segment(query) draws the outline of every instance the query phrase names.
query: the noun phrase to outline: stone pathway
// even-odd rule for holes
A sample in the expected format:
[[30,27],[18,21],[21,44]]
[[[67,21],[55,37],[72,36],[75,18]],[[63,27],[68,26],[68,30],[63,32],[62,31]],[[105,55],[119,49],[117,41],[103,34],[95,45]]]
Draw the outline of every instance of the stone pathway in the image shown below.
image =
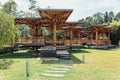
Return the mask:
[[46,73],[42,73],[43,76],[47,76],[58,77],[64,77],[64,74],[54,74]]
[[51,69],[46,71],[41,74],[43,76],[56,77],[64,77],[65,76],[65,72],[69,71],[72,67],[72,63],[71,60],[66,60],[64,61],[63,59],[61,62],[60,60],[60,65],[52,68]]

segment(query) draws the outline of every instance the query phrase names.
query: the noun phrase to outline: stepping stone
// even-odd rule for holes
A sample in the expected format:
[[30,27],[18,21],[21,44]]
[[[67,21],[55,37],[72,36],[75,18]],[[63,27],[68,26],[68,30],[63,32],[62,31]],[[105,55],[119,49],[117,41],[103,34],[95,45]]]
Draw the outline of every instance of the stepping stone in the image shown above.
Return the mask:
[[65,73],[67,71],[45,71],[47,72],[58,73]]
[[46,76],[57,77],[64,77],[64,75],[62,74],[53,74],[43,73],[40,75]]
[[58,70],[65,71],[70,70],[66,68],[51,68],[54,70]]
[[74,66],[69,66],[65,65],[67,66],[63,65],[65,66],[58,66],[58,68],[70,68]]

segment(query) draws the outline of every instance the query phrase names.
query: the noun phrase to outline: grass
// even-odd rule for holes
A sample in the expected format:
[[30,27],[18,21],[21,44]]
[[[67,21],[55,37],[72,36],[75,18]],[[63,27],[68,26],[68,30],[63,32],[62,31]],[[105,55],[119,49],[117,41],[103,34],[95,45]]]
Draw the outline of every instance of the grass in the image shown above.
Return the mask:
[[[6,70],[0,69],[0,80],[120,80],[120,47],[118,48],[107,50],[103,50],[89,49],[85,49],[75,50],[70,53],[72,53],[72,57],[71,57],[74,62],[74,64],[72,68],[67,72],[65,73],[65,77],[59,78],[47,77],[41,76],[42,73],[49,69],[54,67],[55,66],[60,66],[59,61],[52,61],[44,63],[41,62],[43,61],[38,61],[38,58],[35,57],[28,54],[21,54],[23,53],[17,54],[17,53],[5,55],[4,56],[0,56],[0,59],[10,59],[14,61],[14,63],[7,69]],[[26,78],[25,71],[25,63],[26,59],[28,59],[30,64],[30,77],[28,78]],[[86,54],[85,55],[85,64],[83,64],[81,63],[82,59],[82,53]]]

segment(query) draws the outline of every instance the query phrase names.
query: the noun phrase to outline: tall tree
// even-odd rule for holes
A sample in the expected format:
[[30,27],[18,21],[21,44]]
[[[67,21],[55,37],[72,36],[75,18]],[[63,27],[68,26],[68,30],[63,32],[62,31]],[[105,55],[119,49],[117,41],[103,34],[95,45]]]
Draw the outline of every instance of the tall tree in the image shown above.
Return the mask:
[[14,40],[15,41],[16,36],[17,32],[18,34],[17,29],[14,25],[14,19],[9,15],[5,13],[1,12],[0,13],[0,48],[4,46],[3,45],[7,44],[11,44]]
[[85,19],[84,18],[77,21],[80,22],[84,23],[84,24],[81,24],[82,27],[86,27],[85,26]]
[[104,22],[106,23],[110,22],[108,20],[109,16],[108,18],[108,12],[105,12],[104,17]]
[[114,20],[114,15],[113,11],[110,11],[109,14],[109,22],[112,22],[113,18]]
[[3,5],[2,6],[2,10],[8,14],[9,14],[15,17],[17,9],[17,5],[15,1],[14,0],[10,0]]
[[120,19],[120,12],[116,14],[115,19],[115,20],[119,21]]
[[94,24],[102,24],[104,20],[103,18],[103,14],[99,12],[93,15]]
[[93,23],[93,19],[90,15],[89,17],[86,17],[85,22],[85,26],[89,26],[93,24],[94,22]]

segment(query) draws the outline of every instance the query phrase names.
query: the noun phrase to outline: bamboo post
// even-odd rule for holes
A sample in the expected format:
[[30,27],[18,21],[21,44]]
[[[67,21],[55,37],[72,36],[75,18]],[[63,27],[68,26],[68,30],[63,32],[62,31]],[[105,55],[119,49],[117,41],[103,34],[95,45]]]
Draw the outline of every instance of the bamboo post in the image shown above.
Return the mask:
[[80,33],[78,33],[78,43],[80,46]]
[[35,43],[35,29],[33,28],[31,29],[32,37],[32,43]]
[[85,55],[86,54],[82,53],[82,63],[85,63]]
[[103,44],[105,44],[105,34],[103,32]]
[[93,33],[91,31],[91,45],[92,43],[93,37]]
[[36,25],[35,30],[35,43],[38,43],[38,30]]
[[63,42],[65,46],[65,32],[63,32]]
[[43,46],[45,41],[44,40],[44,36],[42,36],[42,42]]
[[72,45],[72,28],[70,28],[70,45]]
[[56,44],[56,29],[57,25],[55,23],[53,26],[53,45],[55,48]]
[[96,45],[98,45],[98,29],[96,32]]
[[108,44],[110,44],[110,30],[108,33]]

